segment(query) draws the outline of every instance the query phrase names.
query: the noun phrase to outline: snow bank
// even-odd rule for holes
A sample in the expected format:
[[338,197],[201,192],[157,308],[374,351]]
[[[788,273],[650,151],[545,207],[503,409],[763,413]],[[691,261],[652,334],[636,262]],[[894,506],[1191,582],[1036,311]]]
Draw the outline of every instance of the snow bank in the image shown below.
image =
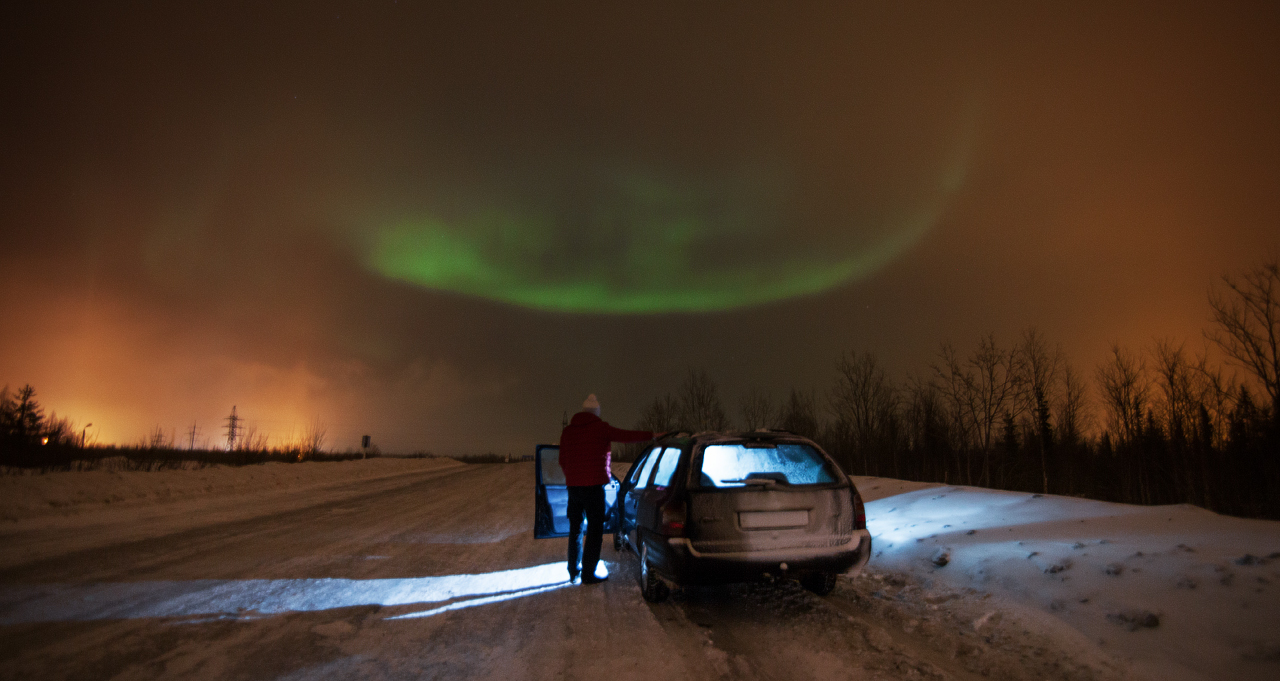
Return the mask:
[[1144,507],[1063,497],[952,486],[933,486],[875,478],[857,478],[856,482],[867,499],[868,524],[874,538],[873,570],[906,572],[937,586],[988,592],[1010,609],[1028,608],[1064,621],[1109,652],[1130,661],[1135,669],[1156,678],[1280,678],[1280,522],[1231,518],[1188,505]]
[[16,521],[53,515],[64,516],[111,508],[128,507],[278,491],[296,491],[420,472],[459,464],[451,459],[409,459],[376,458],[339,462],[271,463],[236,467],[212,466],[192,470],[132,471],[100,470],[0,476],[0,521]]

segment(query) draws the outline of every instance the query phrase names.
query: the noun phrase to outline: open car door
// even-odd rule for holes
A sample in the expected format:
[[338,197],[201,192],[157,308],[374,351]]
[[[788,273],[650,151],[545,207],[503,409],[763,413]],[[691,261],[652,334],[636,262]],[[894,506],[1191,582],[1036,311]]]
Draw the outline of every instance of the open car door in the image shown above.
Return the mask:
[[[567,510],[568,492],[563,471],[559,462],[559,445],[536,445],[535,468],[536,473],[534,533],[536,538],[568,537],[569,529]],[[618,498],[619,482],[611,473],[609,484],[605,486],[605,513],[604,534],[617,532],[618,518],[616,507]]]

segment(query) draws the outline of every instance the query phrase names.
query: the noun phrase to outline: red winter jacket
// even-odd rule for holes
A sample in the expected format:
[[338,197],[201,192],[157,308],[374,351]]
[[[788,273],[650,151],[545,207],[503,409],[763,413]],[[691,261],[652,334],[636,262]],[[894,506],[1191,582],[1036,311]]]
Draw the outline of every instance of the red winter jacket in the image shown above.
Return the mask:
[[636,442],[652,439],[655,434],[650,431],[633,431],[613,427],[592,412],[584,411],[575,414],[568,425],[563,429],[560,440],[559,462],[564,472],[567,486],[603,485],[610,483],[610,442]]

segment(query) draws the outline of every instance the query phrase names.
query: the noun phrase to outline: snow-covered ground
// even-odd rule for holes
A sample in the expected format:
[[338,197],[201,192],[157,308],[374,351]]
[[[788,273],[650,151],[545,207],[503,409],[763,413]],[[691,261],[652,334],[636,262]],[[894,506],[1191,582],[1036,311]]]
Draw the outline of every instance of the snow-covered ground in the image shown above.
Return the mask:
[[409,459],[377,458],[338,462],[272,463],[244,466],[211,466],[186,470],[138,471],[102,470],[0,476],[0,567],[95,547],[168,535],[195,528],[332,502],[382,486],[392,486],[423,476],[459,469],[464,465],[450,458]]
[[789,583],[689,590],[660,605],[645,604],[634,581],[634,559],[606,548],[603,555],[614,578],[599,586],[569,586],[563,568],[563,540],[532,540],[532,464],[463,465],[451,460],[378,460],[133,473],[86,472],[0,478],[0,652],[0,678],[319,678],[846,678],[1270,679],[1280,677],[1280,523],[1226,518],[1191,507],[1136,507],[1073,499],[859,477],[876,551],[864,574],[844,578],[830,597],[818,598]]
[[1158,679],[1229,678],[1280,678],[1280,522],[1224,517],[1190,505],[1144,507],[1064,497],[952,486],[927,486],[888,479],[858,478],[859,487],[870,500],[867,511],[875,547],[872,562],[876,570],[909,575],[928,585],[990,593],[1000,608],[1045,615],[1067,624],[1102,649],[1132,663],[1134,669]]
[[456,460],[445,458],[375,458],[371,459],[331,462],[281,463],[241,466],[212,465],[198,468],[151,471],[113,470],[110,458],[101,469],[85,471],[0,475],[0,521],[16,521],[39,517],[64,516],[113,508],[145,506],[276,492],[296,492],[458,465]]

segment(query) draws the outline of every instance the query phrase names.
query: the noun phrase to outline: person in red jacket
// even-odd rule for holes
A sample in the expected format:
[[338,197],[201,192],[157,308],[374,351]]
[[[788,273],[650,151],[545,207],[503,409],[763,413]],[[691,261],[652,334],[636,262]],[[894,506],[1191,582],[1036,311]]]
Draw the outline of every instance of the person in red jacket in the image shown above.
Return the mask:
[[590,394],[583,404],[583,410],[575,414],[560,436],[559,462],[565,476],[568,493],[568,517],[570,524],[568,548],[568,569],[571,581],[576,581],[579,575],[578,566],[581,527],[584,513],[587,520],[586,538],[581,547],[582,565],[582,583],[589,584],[606,580],[595,576],[595,571],[600,555],[606,504],[604,486],[611,481],[611,442],[635,442],[653,439],[661,434],[650,431],[634,431],[615,428],[600,418],[600,405],[595,394]]

